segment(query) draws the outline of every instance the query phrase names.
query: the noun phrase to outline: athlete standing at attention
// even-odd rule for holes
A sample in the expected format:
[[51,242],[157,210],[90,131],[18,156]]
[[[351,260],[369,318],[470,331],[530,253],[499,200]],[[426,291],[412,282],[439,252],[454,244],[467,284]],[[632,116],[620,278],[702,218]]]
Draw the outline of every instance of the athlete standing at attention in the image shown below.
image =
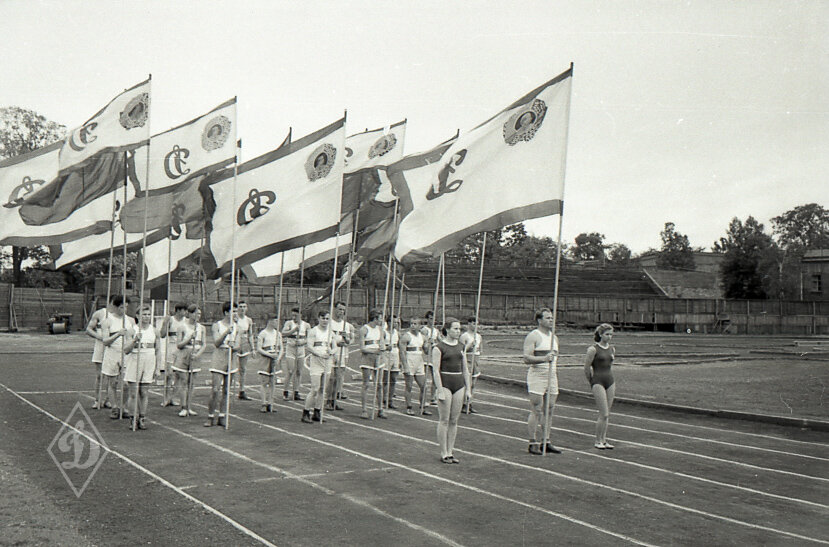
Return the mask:
[[262,405],[260,412],[276,412],[273,408],[273,392],[279,360],[282,356],[283,350],[281,333],[277,329],[277,315],[274,313],[269,315],[266,327],[257,335],[257,351],[263,358],[263,369],[259,372],[261,383]]
[[434,381],[437,393],[439,417],[437,428],[437,435],[441,453],[441,462],[446,463],[461,463],[453,454],[454,445],[457,433],[458,421],[465,397],[468,395],[471,382],[465,354],[459,340],[461,333],[461,324],[459,320],[448,317],[441,331],[443,338],[436,343],[432,350],[432,362],[434,366]]
[[302,371],[306,357],[306,338],[311,326],[301,318],[299,307],[293,307],[291,311],[291,318],[283,324],[282,335],[286,341],[285,356],[283,362],[285,378],[283,396],[286,401],[291,399],[290,389],[293,381],[293,400],[298,401],[305,400],[299,393]]
[[362,407],[361,418],[368,419],[367,401],[370,391],[379,409],[378,418],[386,418],[382,407],[383,395],[386,385],[379,385],[379,376],[383,368],[381,356],[385,350],[384,331],[381,321],[381,312],[372,309],[369,313],[369,322],[360,328],[360,340],[359,344],[362,360],[360,365],[362,377],[361,401]]
[[[559,348],[558,340],[552,331],[554,319],[552,311],[546,307],[536,312],[535,317],[538,327],[526,336],[523,346],[523,359],[525,364],[529,365],[527,376],[527,387],[529,396],[530,412],[527,423],[529,435],[529,453],[536,455],[544,454],[537,436],[538,425],[542,425],[542,439],[543,435],[546,398],[550,398],[549,402],[550,416],[548,420],[552,418],[555,403],[558,393],[557,373],[554,364]],[[557,454],[562,452],[548,442],[545,451]],[[551,377],[549,368],[553,365]],[[551,389],[548,394],[548,384]]]
[[154,379],[157,364],[162,358],[159,345],[160,333],[152,324],[153,317],[151,305],[144,305],[140,310],[138,326],[128,333],[124,348],[125,356],[125,371],[124,380],[129,386],[129,395],[126,407],[132,411],[137,408],[138,416],[133,415],[131,428],[136,429],[146,429],[145,419],[148,405],[148,390]]
[[615,394],[615,383],[611,368],[612,363],[615,357],[615,348],[610,345],[613,334],[613,327],[609,324],[603,323],[594,330],[594,339],[596,343],[588,348],[584,368],[585,374],[590,385],[599,411],[599,415],[596,427],[596,440],[594,447],[598,449],[611,449],[615,448],[606,440],[610,410],[612,406]]
[[327,390],[327,403],[326,410],[343,410],[335,403],[335,399],[348,399],[342,391],[344,377],[349,358],[349,345],[355,341],[356,334],[354,326],[347,322],[347,309],[344,302],[335,302],[334,315],[330,320],[330,328],[338,341],[336,350],[333,355],[333,369]]
[[401,369],[401,363],[399,349],[400,325],[400,319],[394,315],[390,319],[391,329],[385,329],[384,338],[386,342],[387,354],[387,367],[384,373],[381,381],[388,385],[387,407],[395,410],[394,399],[397,378]]
[[[102,372],[103,382],[102,389],[106,389],[108,401],[118,401],[116,394],[119,377],[122,373],[123,365],[122,361],[124,338],[128,330],[134,329],[135,325],[133,318],[126,316],[126,308],[130,302],[129,297],[125,298],[121,295],[114,295],[111,300],[112,312],[104,320],[102,326],[102,341],[104,348],[102,362]],[[110,416],[113,420],[122,417],[118,407],[114,406]]]
[[176,386],[181,404],[180,417],[195,416],[198,414],[191,410],[191,405],[196,373],[200,370],[197,366],[200,357],[206,349],[206,328],[200,324],[201,310],[195,305],[190,305],[187,310],[188,315],[178,334],[177,345],[177,360],[174,369],[176,373]]
[[86,333],[95,340],[91,361],[96,370],[95,393],[96,398],[92,406],[93,409],[103,408],[111,405],[109,401],[105,401],[105,391],[101,388],[102,380],[102,364],[104,347],[102,341],[102,324],[104,320],[111,312],[109,304],[106,300],[98,298],[98,302],[99,308],[95,311],[92,314],[86,328]]
[[179,405],[181,401],[174,398],[178,390],[173,388],[175,377],[170,370],[175,364],[178,352],[177,341],[179,332],[186,320],[187,305],[182,303],[177,303],[174,307],[174,314],[165,318],[160,329],[160,336],[165,339],[161,365],[159,368],[159,373],[167,372],[166,383],[163,389],[163,398],[161,406]]
[[472,400],[477,379],[480,375],[480,366],[479,362],[483,344],[481,333],[476,332],[477,323],[475,317],[469,317],[467,323],[466,331],[461,334],[459,341],[464,349],[471,376],[471,381],[468,400],[465,404],[465,409],[467,413],[476,413],[472,406]]
[[[301,419],[303,423],[322,422],[321,411],[323,401],[323,396],[325,376],[331,374],[334,349],[337,345],[336,335],[329,331],[330,313],[324,309],[318,312],[318,324],[309,331],[307,339],[307,348],[310,354],[309,363],[309,373],[311,381],[311,389],[306,399]],[[313,410],[313,417],[310,411]]]
[[243,300],[238,303],[238,312],[236,322],[239,339],[239,348],[238,359],[239,375],[238,373],[239,389],[238,398],[242,400],[252,400],[245,392],[245,383],[246,365],[249,357],[253,351],[253,345],[254,341],[253,336],[253,321],[251,317],[247,316],[248,304]]
[[234,315],[236,307],[234,303],[232,313],[230,302],[224,302],[222,309],[224,317],[212,325],[212,334],[214,347],[211,366],[212,386],[208,407],[208,417],[204,427],[210,427],[216,425],[225,426],[225,409],[228,403],[227,399],[229,387],[233,386],[233,374],[237,372],[239,343],[237,326]]
[[420,391],[420,410],[422,415],[432,415],[429,411],[425,409],[426,391],[425,363],[424,354],[424,337],[421,331],[422,329],[421,319],[417,316],[410,318],[410,327],[399,336],[399,350],[405,382],[405,394],[406,414],[413,415],[412,399],[413,385],[416,381]]

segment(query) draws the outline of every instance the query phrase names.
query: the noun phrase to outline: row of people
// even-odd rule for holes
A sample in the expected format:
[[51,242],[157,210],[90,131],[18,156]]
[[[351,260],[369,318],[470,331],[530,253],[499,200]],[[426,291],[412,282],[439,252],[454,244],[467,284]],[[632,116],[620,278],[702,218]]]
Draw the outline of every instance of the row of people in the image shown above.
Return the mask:
[[[301,420],[308,423],[322,420],[323,410],[342,410],[337,398],[346,398],[341,386],[349,356],[349,346],[358,338],[361,376],[361,418],[386,418],[384,408],[394,408],[394,390],[399,372],[404,373],[406,413],[414,415],[413,384],[419,386],[419,414],[431,415],[426,406],[428,377],[432,379],[433,395],[439,412],[438,429],[442,461],[453,464],[457,459],[452,452],[460,411],[474,412],[471,402],[476,378],[480,375],[480,359],[483,341],[471,317],[464,332],[460,321],[449,317],[440,330],[424,325],[425,318],[413,317],[404,331],[397,317],[383,319],[378,311],[370,311],[368,323],[357,331],[345,318],[345,304],[337,301],[333,319],[326,310],[320,311],[314,328],[302,319],[297,307],[280,330],[275,314],[269,317],[264,329],[252,341],[252,324],[243,303],[233,309],[228,302],[223,307],[223,318],[212,325],[214,350],[211,362],[211,388],[206,426],[224,425],[227,396],[235,378],[244,374],[242,362],[255,352],[263,359],[260,372],[262,412],[274,412],[273,397],[280,368],[284,375],[283,398],[304,402]],[[159,329],[153,328],[149,305],[141,310],[139,324],[125,314],[126,301],[117,294],[107,315],[94,315],[86,332],[97,339],[92,361],[100,364],[100,386],[95,389],[108,396],[96,398],[95,407],[116,400],[115,390],[119,376],[128,383],[130,399],[122,408],[133,408],[137,396],[138,428],[145,428],[147,391],[159,362],[175,372],[171,398],[164,397],[164,405],[178,401],[181,416],[195,416],[190,404],[198,362],[206,346],[205,328],[200,324],[201,310],[195,305],[183,310],[177,305],[173,316],[166,318]],[[557,375],[554,364],[559,351],[558,340],[553,331],[553,314],[548,308],[536,313],[537,328],[525,337],[522,360],[528,365],[527,383],[530,411],[527,422],[530,454],[561,453],[550,441],[542,446],[545,409],[549,407],[551,419],[558,393]],[[608,419],[615,392],[611,364],[616,355],[610,343],[613,333],[611,325],[601,324],[594,333],[596,343],[588,348],[584,368],[599,409],[595,448],[612,449],[606,438]],[[166,337],[173,342],[173,360],[162,360],[159,340]],[[299,394],[303,372],[310,378],[311,388],[306,398]],[[114,407],[112,417],[119,416],[119,407]],[[244,382],[240,382],[240,399],[244,392]]]

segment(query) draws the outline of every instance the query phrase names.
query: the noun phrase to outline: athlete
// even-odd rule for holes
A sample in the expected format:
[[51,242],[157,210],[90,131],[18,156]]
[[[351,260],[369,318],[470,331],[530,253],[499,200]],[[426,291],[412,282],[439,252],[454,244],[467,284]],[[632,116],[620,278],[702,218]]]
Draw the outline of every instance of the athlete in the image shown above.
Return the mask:
[[436,386],[438,402],[439,419],[437,427],[437,435],[441,453],[441,462],[446,463],[460,463],[453,453],[457,432],[458,420],[464,401],[469,392],[471,385],[470,375],[463,346],[459,341],[461,333],[461,324],[459,320],[448,317],[441,331],[443,338],[436,343],[432,350],[432,362],[434,366],[434,382]]
[[379,408],[377,418],[386,418],[381,404],[384,398],[385,384],[378,386],[379,378],[382,374],[383,366],[381,357],[385,350],[384,330],[381,324],[381,312],[372,309],[369,313],[369,322],[360,328],[359,344],[362,360],[360,367],[362,375],[361,396],[362,411],[360,418],[368,419],[367,401],[370,391]]
[[273,394],[278,364],[283,354],[282,336],[277,327],[277,314],[269,314],[266,328],[258,333],[256,346],[257,352],[262,358],[263,369],[259,371],[261,383],[261,395],[262,401],[261,412],[277,412],[273,407]]
[[210,427],[214,425],[225,426],[225,409],[227,404],[228,386],[233,386],[233,376],[238,370],[239,336],[236,322],[229,302],[224,302],[222,309],[224,317],[212,325],[212,334],[214,347],[211,370],[212,382],[212,388],[208,406],[208,418],[205,427]]
[[[133,318],[126,316],[126,308],[130,302],[129,296],[125,298],[121,295],[113,295],[111,302],[111,313],[103,320],[101,328],[101,338],[104,348],[102,360],[102,374],[103,382],[102,389],[106,389],[108,401],[118,401],[116,394],[119,378],[123,371],[123,350],[124,338],[128,330],[134,329],[135,325]],[[118,407],[114,406],[110,415],[111,419],[118,419],[123,416]]]
[[405,401],[407,414],[414,415],[411,398],[413,389],[413,383],[416,382],[420,391],[420,410],[422,415],[432,415],[425,407],[426,391],[426,381],[423,349],[424,343],[421,320],[419,317],[411,317],[408,329],[401,334],[399,340],[399,350],[405,382]]
[[299,307],[293,307],[291,311],[291,318],[283,324],[282,335],[286,342],[285,347],[285,357],[283,361],[285,380],[283,395],[285,400],[291,400],[290,388],[293,381],[293,400],[302,401],[303,397],[299,393],[302,369],[306,356],[306,337],[311,325],[301,319]]
[[127,333],[124,346],[126,370],[124,379],[129,386],[129,397],[127,403],[127,408],[138,411],[138,416],[133,415],[131,425],[133,429],[146,429],[145,419],[148,405],[148,391],[153,382],[156,371],[156,366],[161,360],[161,348],[157,342],[160,338],[160,332],[152,325],[153,315],[151,305],[144,305],[140,310],[139,325]]
[[111,305],[104,299],[98,298],[98,304],[99,308],[95,311],[92,314],[86,328],[86,333],[95,340],[91,361],[96,370],[95,395],[95,400],[92,405],[92,409],[106,408],[111,407],[111,402],[103,400],[105,393],[101,386],[102,382],[102,364],[104,347],[102,341],[102,332],[101,327],[104,320],[111,311]]
[[596,343],[588,348],[584,368],[585,374],[592,390],[599,412],[596,428],[596,440],[594,447],[598,449],[614,449],[613,445],[607,442],[606,438],[610,411],[615,395],[615,383],[611,368],[612,363],[615,357],[615,348],[610,345],[613,334],[613,328],[610,324],[604,323],[595,328],[594,339]]
[[401,367],[399,344],[400,330],[400,320],[397,316],[392,316],[389,322],[392,325],[390,333],[387,327],[384,330],[384,337],[387,349],[386,356],[388,367],[384,370],[382,382],[388,386],[387,408],[391,409],[395,409],[394,400],[396,383]]
[[470,371],[471,381],[469,396],[464,408],[467,413],[476,413],[472,405],[472,400],[474,396],[474,391],[477,380],[480,375],[480,358],[483,346],[483,342],[481,334],[477,332],[477,325],[475,317],[469,317],[467,321],[466,331],[461,334],[459,341],[463,348],[466,356]]
[[238,305],[238,312],[236,321],[240,346],[238,356],[238,364],[239,372],[238,376],[239,388],[238,398],[242,400],[252,400],[245,392],[245,378],[247,361],[253,350],[254,345],[253,324],[252,318],[247,315],[248,305],[243,299]]
[[[431,350],[437,342],[440,336],[440,329],[434,326],[434,313],[430,310],[425,313],[423,322],[422,331],[424,338],[423,354],[425,359],[429,374],[427,377],[433,377],[433,365],[431,362]],[[436,386],[432,382],[431,391],[431,397],[429,406],[435,406],[437,402]]]
[[[301,419],[303,423],[322,422],[321,411],[323,400],[326,376],[331,374],[335,348],[339,347],[337,337],[329,328],[330,314],[327,310],[320,310],[318,314],[317,325],[309,330],[307,341],[307,349],[310,354],[309,361],[309,374],[311,381],[311,389],[306,399]],[[310,414],[313,408],[313,416]]]
[[[538,327],[526,336],[523,345],[523,362],[529,366],[527,374],[527,385],[529,397],[530,411],[527,423],[529,434],[529,453],[540,456],[543,452],[537,437],[537,429],[540,424],[544,430],[543,418],[545,413],[546,397],[550,398],[549,404],[550,414],[547,421],[551,420],[558,391],[557,373],[555,367],[555,358],[558,354],[559,348],[558,340],[552,331],[553,323],[553,312],[546,307],[536,312],[535,317]],[[561,453],[561,451],[548,442],[545,448],[546,452]],[[550,376],[550,369],[552,365],[552,376]],[[549,394],[548,384],[551,388]]]
[[335,398],[344,400],[348,398],[342,391],[344,377],[349,358],[349,345],[355,341],[356,334],[354,326],[347,322],[347,309],[344,302],[339,301],[334,304],[334,315],[330,321],[330,326],[334,335],[338,341],[338,345],[334,354],[334,368],[327,389],[327,405],[326,410],[342,410],[342,407],[335,403]]
[[175,397],[178,391],[174,386],[176,377],[171,373],[171,369],[175,364],[178,351],[177,342],[179,331],[186,321],[187,305],[183,303],[176,303],[174,307],[174,315],[165,317],[160,329],[161,336],[164,340],[163,346],[164,350],[162,354],[164,358],[160,364],[160,373],[167,372],[166,379],[166,383],[163,389],[163,398],[161,406],[176,406],[181,404],[180,400]]
[[200,324],[201,310],[195,305],[190,305],[187,309],[187,318],[179,330],[176,344],[177,348],[177,360],[173,368],[176,374],[176,384],[177,396],[181,403],[181,409],[178,416],[184,417],[198,415],[190,408],[195,382],[195,376],[200,370],[196,366],[206,347],[206,328]]

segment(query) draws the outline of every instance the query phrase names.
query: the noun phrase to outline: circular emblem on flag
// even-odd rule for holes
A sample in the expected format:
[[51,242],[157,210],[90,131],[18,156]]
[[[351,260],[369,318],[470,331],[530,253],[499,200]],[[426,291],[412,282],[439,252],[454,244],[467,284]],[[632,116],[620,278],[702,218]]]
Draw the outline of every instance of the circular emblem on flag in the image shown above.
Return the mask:
[[143,127],[146,123],[148,119],[149,109],[149,94],[145,92],[137,95],[131,99],[124,110],[120,114],[119,122],[127,130],[138,127]]
[[230,119],[223,115],[219,115],[209,121],[205,126],[202,137],[202,146],[206,151],[210,151],[221,148],[228,139],[230,135],[231,123]]
[[331,171],[335,162],[337,151],[335,147],[329,144],[322,144],[310,154],[305,164],[306,172],[310,181],[318,180],[327,176]]
[[518,111],[511,116],[505,123],[503,127],[503,135],[506,143],[512,146],[522,141],[528,141],[532,139],[543,122],[547,109],[543,100],[535,99],[529,106]]
[[392,133],[384,135],[373,144],[369,150],[368,155],[370,159],[384,155],[395,148],[397,141],[396,136]]

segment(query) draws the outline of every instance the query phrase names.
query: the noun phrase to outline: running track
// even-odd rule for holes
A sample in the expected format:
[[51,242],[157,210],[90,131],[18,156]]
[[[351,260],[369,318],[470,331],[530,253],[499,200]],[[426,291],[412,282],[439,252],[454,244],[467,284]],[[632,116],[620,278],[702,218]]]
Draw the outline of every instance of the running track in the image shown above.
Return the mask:
[[[130,543],[324,545],[336,542],[351,545],[422,545],[619,544],[650,545],[683,544],[829,544],[829,447],[825,433],[620,406],[612,415],[609,436],[617,449],[603,452],[592,448],[596,412],[590,403],[563,398],[557,408],[552,435],[565,454],[540,457],[526,453],[525,403],[521,389],[482,383],[475,404],[480,413],[462,417],[456,449],[461,465],[439,463],[434,419],[391,411],[389,420],[359,420],[359,385],[350,384],[344,412],[326,413],[327,424],[300,424],[299,403],[283,402],[277,392],[277,415],[260,414],[258,402],[233,401],[230,431],[202,426],[207,389],[197,389],[197,418],[179,418],[171,408],[161,410],[157,392],[151,398],[149,430],[135,432],[102,412],[88,410],[110,451],[82,497],[76,499],[45,450],[78,400],[89,410],[92,372],[84,354],[41,354],[7,358],[0,367],[0,446],[29,478],[78,523],[81,532],[93,543]],[[249,385],[256,373],[248,371]]]

